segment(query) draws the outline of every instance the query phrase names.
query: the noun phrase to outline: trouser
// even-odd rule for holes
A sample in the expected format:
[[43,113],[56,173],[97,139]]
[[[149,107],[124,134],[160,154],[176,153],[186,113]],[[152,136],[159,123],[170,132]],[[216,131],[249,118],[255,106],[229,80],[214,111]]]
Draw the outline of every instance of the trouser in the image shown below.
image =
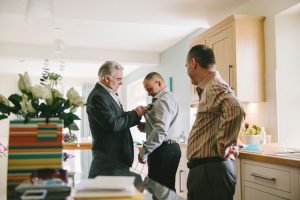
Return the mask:
[[234,163],[232,159],[222,160],[223,161],[217,160],[213,161],[209,160],[209,162],[199,162],[195,165],[190,167],[187,183],[188,195],[187,199],[190,200],[232,200],[235,191],[236,177]]
[[157,182],[175,191],[175,178],[181,155],[181,152],[180,147],[178,143],[174,143],[170,144],[166,142],[163,142],[161,146],[160,146],[151,153],[148,157],[148,177]]

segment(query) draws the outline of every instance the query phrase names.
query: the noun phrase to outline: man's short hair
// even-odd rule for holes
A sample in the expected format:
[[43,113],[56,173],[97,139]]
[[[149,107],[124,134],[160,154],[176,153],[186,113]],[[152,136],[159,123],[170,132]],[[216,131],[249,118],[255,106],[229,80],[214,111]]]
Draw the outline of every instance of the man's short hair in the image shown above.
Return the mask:
[[150,80],[159,79],[163,81],[165,80],[163,78],[159,73],[155,72],[151,72],[149,73],[148,73],[144,79],[145,80]]
[[188,53],[188,60],[191,60],[193,57],[196,61],[201,67],[206,69],[211,67],[214,66],[215,62],[215,56],[213,50],[205,45],[196,45],[191,48]]
[[106,76],[110,76],[113,75],[116,70],[123,70],[123,67],[118,63],[114,61],[106,61],[100,68],[99,67],[98,76],[100,80]]

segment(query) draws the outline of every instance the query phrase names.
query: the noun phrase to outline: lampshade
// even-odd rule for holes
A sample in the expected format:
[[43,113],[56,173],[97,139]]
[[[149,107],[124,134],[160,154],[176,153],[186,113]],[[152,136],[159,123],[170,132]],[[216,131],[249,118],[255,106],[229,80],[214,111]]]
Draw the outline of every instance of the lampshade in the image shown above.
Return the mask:
[[27,8],[25,16],[25,23],[30,24],[53,24],[54,22],[54,10],[53,8],[54,0],[28,0]]

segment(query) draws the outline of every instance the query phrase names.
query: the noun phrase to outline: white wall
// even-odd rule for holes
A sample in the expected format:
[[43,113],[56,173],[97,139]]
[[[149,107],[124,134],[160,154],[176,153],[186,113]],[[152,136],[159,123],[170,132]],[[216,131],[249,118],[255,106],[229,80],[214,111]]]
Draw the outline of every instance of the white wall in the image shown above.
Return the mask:
[[[7,97],[11,94],[18,91],[17,85],[18,77],[18,76],[1,75],[0,78],[0,94],[5,95],[3,96]],[[2,200],[6,199],[6,192],[7,172],[7,154],[6,152],[6,156],[0,157],[0,164],[1,168],[0,173],[0,200]],[[1,143],[7,146],[8,142],[8,135],[9,123],[9,119],[3,119],[5,120],[0,120],[0,139]]]
[[277,105],[276,82],[276,52],[275,21],[275,16],[280,12],[300,2],[299,0],[250,0],[241,7],[234,11],[234,13],[242,14],[257,15],[266,16],[265,25],[265,44],[266,66],[266,72],[265,76],[266,84],[266,102],[255,104],[246,104],[245,107],[247,114],[246,121],[258,123],[259,124],[265,126],[267,133],[272,135],[272,140],[277,142],[278,138],[277,115]]
[[276,39],[277,43],[276,47],[277,65],[277,98],[278,116],[278,120],[279,142],[293,146],[300,147],[299,120],[300,106],[299,108],[300,96],[300,61],[299,57],[300,47],[300,8],[298,14],[288,15],[279,15],[276,19]]

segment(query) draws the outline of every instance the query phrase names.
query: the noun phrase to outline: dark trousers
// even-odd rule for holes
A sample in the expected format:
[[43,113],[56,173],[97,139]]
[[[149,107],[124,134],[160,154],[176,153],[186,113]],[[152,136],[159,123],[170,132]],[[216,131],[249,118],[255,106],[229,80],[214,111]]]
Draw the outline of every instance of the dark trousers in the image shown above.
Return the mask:
[[148,177],[157,182],[175,191],[175,178],[181,155],[181,152],[180,147],[178,143],[168,144],[167,143],[163,143],[163,144],[153,151],[148,157]]
[[187,182],[188,196],[187,200],[232,200],[235,192],[236,176],[235,170],[234,163],[230,158],[224,161],[220,161],[204,163],[191,167],[189,173]]

